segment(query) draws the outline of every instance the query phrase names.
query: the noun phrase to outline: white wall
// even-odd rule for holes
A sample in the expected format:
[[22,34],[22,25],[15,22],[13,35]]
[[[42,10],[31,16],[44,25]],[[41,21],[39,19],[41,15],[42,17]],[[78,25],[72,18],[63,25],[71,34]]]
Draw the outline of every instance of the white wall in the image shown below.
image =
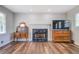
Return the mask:
[[29,14],[28,14],[19,13],[15,14],[15,29],[16,27],[21,21],[25,21],[28,26],[31,24],[50,24],[51,23],[51,19],[52,20],[58,19],[56,20],[61,19],[66,19],[65,16],[65,14],[58,14],[46,13],[37,13],[33,14],[35,13]]
[[12,40],[11,39],[11,35],[9,34],[3,34],[1,35],[0,36],[0,47],[1,47],[11,42]]
[[[12,12],[6,8],[2,6],[0,6],[0,12],[5,14],[6,16],[6,33],[4,34],[0,34],[0,42],[0,47],[5,45],[11,42],[10,36],[10,32],[11,34],[14,30],[14,24],[13,26],[14,23],[13,18],[14,20],[13,12]],[[3,40],[3,43],[1,43],[2,42]]]
[[72,25],[71,27],[73,35],[72,33],[72,39],[74,40],[75,44],[78,44],[79,46],[79,27],[76,27],[75,24],[75,16],[78,12],[79,14],[79,6],[76,7],[68,12],[67,15],[67,19],[71,21]]

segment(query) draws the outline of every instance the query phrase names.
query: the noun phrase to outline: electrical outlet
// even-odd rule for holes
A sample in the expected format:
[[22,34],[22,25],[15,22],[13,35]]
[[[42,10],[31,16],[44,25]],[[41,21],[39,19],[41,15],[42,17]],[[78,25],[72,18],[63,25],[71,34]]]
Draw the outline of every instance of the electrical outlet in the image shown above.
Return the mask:
[[2,45],[4,41],[1,41],[1,43]]

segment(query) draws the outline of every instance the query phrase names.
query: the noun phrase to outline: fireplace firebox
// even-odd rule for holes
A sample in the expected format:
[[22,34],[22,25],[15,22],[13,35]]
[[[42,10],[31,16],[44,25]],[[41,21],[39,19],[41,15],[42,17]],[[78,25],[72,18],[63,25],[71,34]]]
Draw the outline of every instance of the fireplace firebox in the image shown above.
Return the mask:
[[33,40],[31,41],[36,42],[47,42],[48,40],[48,29],[33,29],[33,35],[32,36]]

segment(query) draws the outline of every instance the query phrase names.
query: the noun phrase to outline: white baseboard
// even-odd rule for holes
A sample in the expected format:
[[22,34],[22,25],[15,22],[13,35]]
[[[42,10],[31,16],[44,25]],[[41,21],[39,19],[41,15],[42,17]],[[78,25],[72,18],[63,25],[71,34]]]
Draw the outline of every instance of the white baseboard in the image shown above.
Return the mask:
[[28,41],[28,39],[15,39],[15,41]]
[[74,42],[74,44],[79,45],[79,42]]

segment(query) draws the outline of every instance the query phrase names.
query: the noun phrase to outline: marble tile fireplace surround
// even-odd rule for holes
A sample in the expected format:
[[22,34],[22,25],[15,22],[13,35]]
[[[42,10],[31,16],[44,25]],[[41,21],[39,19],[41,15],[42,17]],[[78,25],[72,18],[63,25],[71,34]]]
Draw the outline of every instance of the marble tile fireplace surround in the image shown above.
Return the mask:
[[[44,39],[45,36],[46,39],[42,41],[51,41],[51,31],[50,31],[50,25],[49,24],[32,24],[30,25],[29,39],[28,39],[29,41],[35,41],[33,39],[34,37],[33,35],[34,35],[34,29],[36,29],[37,31],[40,31],[40,34],[37,34],[38,36],[37,37],[38,39],[41,39],[40,41],[43,39]],[[44,29],[46,32],[43,31]],[[46,34],[46,35],[43,35]],[[40,35],[41,34],[41,36]],[[41,31],[42,31],[42,32]],[[36,40],[37,41],[37,40]]]

